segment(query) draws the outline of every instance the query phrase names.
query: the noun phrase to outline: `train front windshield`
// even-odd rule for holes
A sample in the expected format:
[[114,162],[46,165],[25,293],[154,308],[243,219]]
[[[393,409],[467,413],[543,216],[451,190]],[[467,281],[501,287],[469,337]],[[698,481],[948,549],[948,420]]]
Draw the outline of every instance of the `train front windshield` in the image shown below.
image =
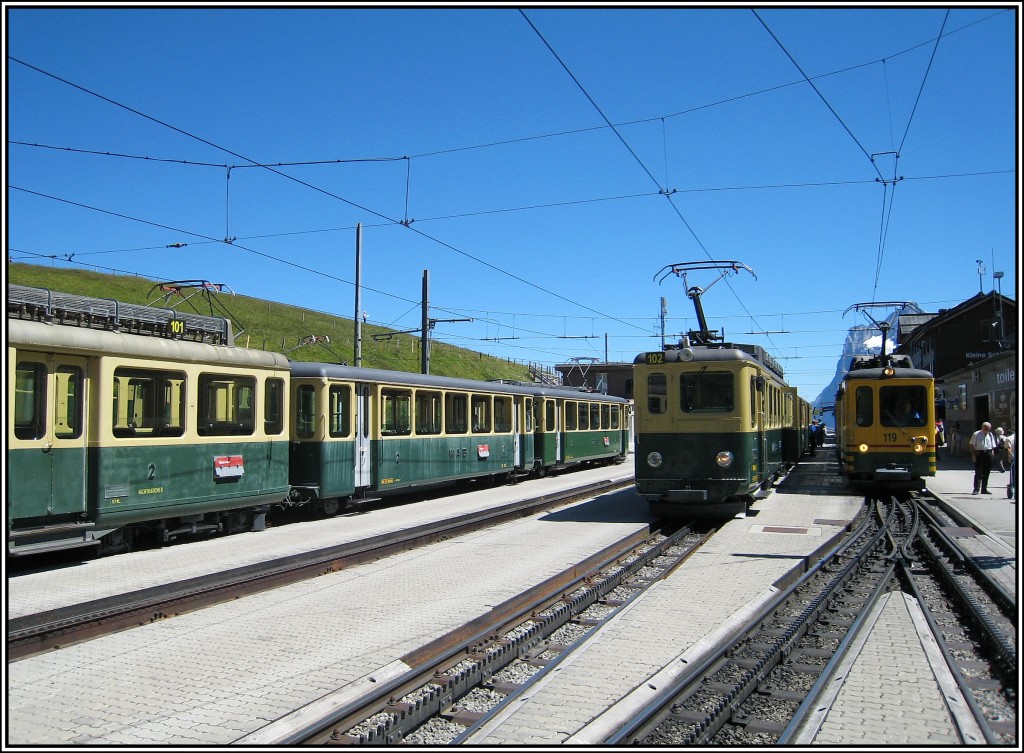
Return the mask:
[[927,391],[924,385],[903,385],[897,386],[881,387],[879,391],[880,411],[880,421],[882,426],[889,427],[924,427],[927,422]]

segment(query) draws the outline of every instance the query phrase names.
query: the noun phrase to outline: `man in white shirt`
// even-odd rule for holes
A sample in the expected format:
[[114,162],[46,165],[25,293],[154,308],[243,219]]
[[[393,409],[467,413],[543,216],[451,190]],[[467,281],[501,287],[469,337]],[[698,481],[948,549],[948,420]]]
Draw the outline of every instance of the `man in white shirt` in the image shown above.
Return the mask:
[[968,443],[968,448],[975,467],[973,482],[973,494],[985,494],[991,494],[987,487],[989,477],[991,470],[993,452],[996,446],[996,441],[991,429],[991,423],[985,421],[979,430],[972,435]]

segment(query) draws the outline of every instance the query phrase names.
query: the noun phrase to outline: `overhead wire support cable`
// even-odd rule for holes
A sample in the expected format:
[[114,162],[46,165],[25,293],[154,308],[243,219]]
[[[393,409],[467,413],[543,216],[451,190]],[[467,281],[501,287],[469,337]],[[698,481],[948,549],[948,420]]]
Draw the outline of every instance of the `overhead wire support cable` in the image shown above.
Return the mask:
[[[561,295],[481,259],[395,219],[257,161],[128,106],[10,55],[10,60],[37,72],[148,120],[250,163],[253,167],[262,167],[275,174],[397,225],[403,225],[422,237],[460,254],[528,286],[609,319],[632,326],[636,326]],[[325,276],[332,279],[339,279],[309,268],[289,262],[293,266]],[[281,261],[275,257],[250,249],[245,249],[270,259]],[[387,295],[404,300],[408,300],[388,293]],[[200,234],[190,233],[199,237],[207,237]]]
[[793,64],[818,96],[834,116],[862,152],[869,160],[879,176],[883,177],[868,152],[824,96],[808,75],[790,53],[753,7],[751,11],[780,48]]

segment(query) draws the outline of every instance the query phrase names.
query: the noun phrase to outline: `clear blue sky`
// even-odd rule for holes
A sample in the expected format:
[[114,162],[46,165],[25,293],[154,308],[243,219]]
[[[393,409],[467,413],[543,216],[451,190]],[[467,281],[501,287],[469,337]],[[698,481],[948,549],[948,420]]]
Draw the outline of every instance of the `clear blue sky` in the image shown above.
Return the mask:
[[1002,293],[1016,297],[1019,244],[1019,5],[952,8],[714,8],[419,8],[53,8],[6,4],[7,248],[11,260],[226,284],[237,293],[353,316],[355,225],[363,223],[363,307],[370,321],[398,329],[419,328],[422,273],[429,269],[432,318],[474,320],[436,324],[435,339],[508,358],[551,365],[575,358],[625,360],[660,346],[660,298],[667,297],[670,336],[697,326],[682,278],[654,279],[663,266],[679,262],[735,259],[751,268],[713,285],[717,272],[692,273],[687,283],[708,289],[701,300],[712,327],[724,327],[727,340],[764,344],[783,364],[789,381],[811,400],[832,378],[847,329],[865,320],[846,308],[864,301],[913,301],[932,312],[994,288],[993,271],[1003,271]]

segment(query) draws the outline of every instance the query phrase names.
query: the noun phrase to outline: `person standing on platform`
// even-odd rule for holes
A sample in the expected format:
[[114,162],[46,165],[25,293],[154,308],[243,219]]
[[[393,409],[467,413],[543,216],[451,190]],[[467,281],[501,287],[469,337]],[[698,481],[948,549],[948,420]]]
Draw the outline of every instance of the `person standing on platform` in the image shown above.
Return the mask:
[[951,444],[949,448],[949,457],[954,458],[959,457],[959,452],[961,452],[961,431],[959,431],[959,421],[953,421],[953,426],[949,434]]
[[1004,447],[1007,455],[1009,467],[1009,478],[1007,486],[1007,497],[1011,499],[1015,498],[1016,475],[1015,452],[1015,428],[1011,425],[1010,429],[1004,438]]
[[992,464],[992,456],[997,444],[989,422],[984,422],[979,430],[972,435],[968,443],[968,448],[975,467],[973,482],[973,494],[991,494],[987,487]]

